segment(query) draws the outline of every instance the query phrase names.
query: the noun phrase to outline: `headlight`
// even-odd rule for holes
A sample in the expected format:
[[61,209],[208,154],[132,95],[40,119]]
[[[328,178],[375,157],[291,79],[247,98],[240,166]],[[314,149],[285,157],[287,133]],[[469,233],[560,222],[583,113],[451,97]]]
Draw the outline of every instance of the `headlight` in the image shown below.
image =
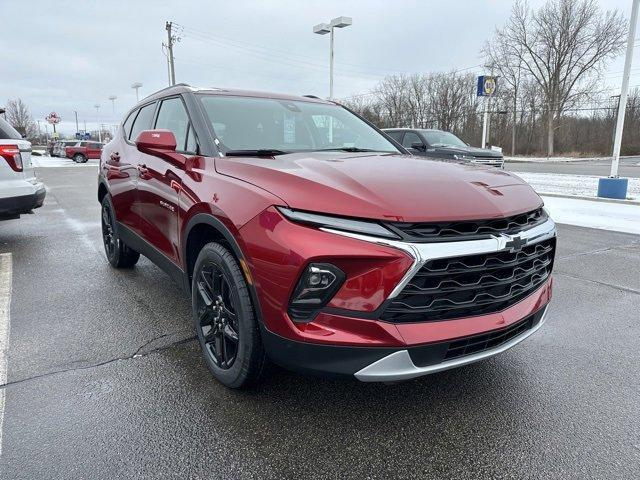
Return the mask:
[[471,161],[476,160],[476,157],[471,155],[458,154],[454,154],[453,157],[454,159],[459,160],[464,160]]
[[295,222],[301,223],[343,231],[363,234],[378,237],[399,239],[400,237],[378,223],[324,215],[313,213],[292,210],[284,207],[277,207],[280,212],[288,219]]

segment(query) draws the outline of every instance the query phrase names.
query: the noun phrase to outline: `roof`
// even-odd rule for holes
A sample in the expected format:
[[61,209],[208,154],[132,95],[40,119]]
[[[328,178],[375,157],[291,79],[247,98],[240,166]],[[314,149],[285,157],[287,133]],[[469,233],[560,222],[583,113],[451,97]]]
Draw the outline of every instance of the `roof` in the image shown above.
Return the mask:
[[234,89],[211,87],[198,87],[189,85],[185,83],[180,83],[160,90],[144,98],[142,101],[146,101],[174,94],[190,92],[195,93],[201,93],[215,95],[237,96],[261,98],[266,98],[301,101],[316,103],[334,104],[333,102],[309,95],[301,96],[269,92]]

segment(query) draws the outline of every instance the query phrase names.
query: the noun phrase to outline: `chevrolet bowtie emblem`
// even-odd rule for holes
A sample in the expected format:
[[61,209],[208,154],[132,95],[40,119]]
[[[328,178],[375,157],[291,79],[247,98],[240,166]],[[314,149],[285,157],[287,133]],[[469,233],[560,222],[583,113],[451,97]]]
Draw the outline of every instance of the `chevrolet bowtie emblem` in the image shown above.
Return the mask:
[[527,244],[527,239],[517,236],[516,237],[512,237],[505,243],[505,248],[509,249],[509,253],[515,253],[521,251],[523,247]]

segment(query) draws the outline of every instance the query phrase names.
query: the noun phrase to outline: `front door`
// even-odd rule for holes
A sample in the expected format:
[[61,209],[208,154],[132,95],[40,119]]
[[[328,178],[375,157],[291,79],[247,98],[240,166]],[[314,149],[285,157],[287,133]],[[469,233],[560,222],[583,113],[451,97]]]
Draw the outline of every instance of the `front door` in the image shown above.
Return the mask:
[[[183,167],[162,158],[140,153],[139,162],[139,172],[138,195],[142,210],[142,221],[141,230],[144,239],[153,246],[169,260],[179,266],[180,262],[178,223],[178,194],[181,188],[184,171]],[[183,103],[180,97],[174,97],[163,100],[160,104],[154,128],[169,130],[173,132],[176,138],[176,153],[186,155],[187,134],[189,127],[189,119]]]

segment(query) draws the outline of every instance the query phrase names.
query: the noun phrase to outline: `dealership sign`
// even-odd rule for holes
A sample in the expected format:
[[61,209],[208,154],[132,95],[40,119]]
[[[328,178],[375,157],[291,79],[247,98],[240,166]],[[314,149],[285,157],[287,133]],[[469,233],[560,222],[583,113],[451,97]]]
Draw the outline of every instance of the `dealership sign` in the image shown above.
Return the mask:
[[497,87],[497,76],[478,76],[477,89],[477,96],[493,96],[496,91]]
[[45,119],[47,122],[53,125],[57,124],[61,122],[61,119],[56,112],[51,112]]

